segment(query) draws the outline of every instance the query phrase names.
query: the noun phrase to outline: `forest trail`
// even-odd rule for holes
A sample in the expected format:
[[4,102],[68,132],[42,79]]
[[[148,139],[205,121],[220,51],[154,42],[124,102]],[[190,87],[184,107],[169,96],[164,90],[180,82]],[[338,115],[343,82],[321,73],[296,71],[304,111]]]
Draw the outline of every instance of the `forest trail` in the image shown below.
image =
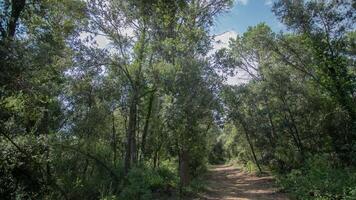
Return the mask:
[[203,194],[197,199],[206,200],[288,200],[287,195],[277,192],[276,186],[275,186],[273,177],[268,175],[259,177],[246,173],[239,169],[233,166],[225,165],[216,165],[209,170],[207,191]]

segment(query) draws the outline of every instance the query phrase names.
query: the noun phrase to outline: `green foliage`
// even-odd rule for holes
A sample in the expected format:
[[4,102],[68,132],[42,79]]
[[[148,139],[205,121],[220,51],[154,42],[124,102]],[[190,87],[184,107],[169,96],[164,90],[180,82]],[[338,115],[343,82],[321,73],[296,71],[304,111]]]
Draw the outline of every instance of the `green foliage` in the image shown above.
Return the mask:
[[[354,53],[350,51],[353,47],[355,9],[353,4],[348,1],[303,1],[281,0],[275,2],[273,9],[276,15],[292,32],[276,34],[265,24],[260,24],[250,28],[243,35],[231,40],[228,48],[218,52],[216,58],[223,67],[227,69],[234,68],[237,72],[242,71],[246,72],[251,79],[248,83],[235,86],[227,86],[223,89],[222,96],[228,115],[229,121],[225,123],[222,137],[224,142],[224,148],[229,159],[236,160],[250,171],[254,171],[259,164],[266,166],[280,174],[289,173],[280,181],[285,188],[299,199],[353,199],[355,187],[355,169],[350,166],[355,166],[355,143],[356,139],[355,124],[355,92]],[[330,157],[317,156],[326,154]]]
[[[276,1],[273,11],[292,31],[287,34],[276,34],[264,23],[251,27],[243,34],[231,40],[228,47],[210,56],[212,39],[210,31],[215,15],[231,6],[232,0],[196,1],[176,0],[128,1],[74,0],[6,0],[0,2],[0,196],[9,199],[89,199],[116,200],[156,199],[157,195],[170,196],[173,191],[194,193],[205,187],[201,175],[206,172],[208,162],[215,164],[235,159],[251,173],[265,165],[280,173],[290,172],[280,182],[299,198],[334,199],[355,199],[355,169],[349,167],[356,163],[355,64],[355,6],[347,1]],[[225,85],[226,74],[242,70],[249,74],[251,80],[237,86]],[[95,43],[103,38],[111,43],[102,49]],[[329,159],[321,156],[309,157],[323,154],[334,155]],[[341,163],[335,166],[327,160],[337,160]]]
[[15,140],[19,148],[21,148],[22,152],[16,147],[6,141],[0,141],[1,150],[0,153],[0,185],[1,183],[0,192],[0,196],[5,197],[8,199],[37,198],[43,198],[48,191],[49,187],[46,174],[43,173],[44,163],[48,160],[44,155],[46,148],[43,139],[39,140],[32,137],[24,136]]
[[315,156],[307,160],[307,161],[304,167],[300,169],[293,169],[291,172],[284,176],[280,177],[280,183],[288,193],[289,192],[292,194],[298,199],[344,199],[346,200],[351,199],[355,199],[356,177],[356,170],[353,168],[344,168],[332,166],[329,156]]
[[258,170],[256,166],[256,164],[251,161],[248,161],[245,166],[244,168],[248,171],[246,172],[253,173],[254,173],[258,171]]
[[101,197],[100,200],[119,200],[117,196],[115,195],[108,195],[110,196]]
[[172,192],[173,186],[176,185],[177,178],[174,172],[170,171],[166,168],[162,168],[156,169],[158,170],[142,167],[137,167],[130,170],[127,177],[127,183],[126,185],[120,194],[120,199],[134,200],[147,199],[154,199],[152,194],[157,192],[163,194]]
[[223,143],[220,141],[216,143],[215,144],[210,152],[209,157],[209,163],[212,164],[220,164],[224,162],[225,160],[225,152],[223,148]]
[[190,183],[189,185],[183,188],[183,194],[187,196],[193,196],[206,190],[206,187],[207,183],[204,179],[204,174],[200,174],[202,175],[199,177],[194,178]]

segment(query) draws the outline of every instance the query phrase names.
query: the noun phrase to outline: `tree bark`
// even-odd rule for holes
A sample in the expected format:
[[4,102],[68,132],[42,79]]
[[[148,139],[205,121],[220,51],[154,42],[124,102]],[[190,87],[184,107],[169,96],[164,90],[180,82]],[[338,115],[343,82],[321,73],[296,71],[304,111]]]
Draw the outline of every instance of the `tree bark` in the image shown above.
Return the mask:
[[7,37],[9,38],[13,38],[15,35],[16,31],[17,23],[21,14],[21,13],[25,7],[26,3],[26,0],[12,0],[11,9],[11,15],[8,24]]
[[288,120],[289,122],[288,126],[291,132],[294,132],[293,136],[299,149],[302,156],[302,159],[304,159],[304,147],[302,142],[301,139],[298,128],[297,128],[295,120],[293,115],[291,111],[287,102],[283,96],[282,95],[281,99],[289,116],[290,120]]
[[246,138],[251,150],[252,155],[256,165],[257,166],[260,173],[262,172],[262,170],[257,159],[257,157],[255,153],[254,147],[251,141],[248,133],[249,131],[244,121],[240,119],[239,118],[240,124],[241,124],[245,134]]
[[269,140],[270,140],[271,146],[272,144],[273,149],[275,149],[275,138],[277,134],[276,135],[275,126],[273,120],[272,115],[269,104],[269,100],[267,96],[264,96],[264,101],[267,108],[267,112],[268,120],[270,124],[271,128],[270,136],[271,136]]
[[137,119],[137,107],[139,102],[140,94],[140,85],[141,77],[142,65],[144,61],[144,52],[146,40],[146,28],[143,28],[140,39],[141,46],[140,47],[138,54],[137,63],[138,61],[138,68],[135,72],[134,80],[131,79],[129,75],[128,76],[128,77],[131,81],[132,93],[129,111],[128,127],[127,136],[127,144],[125,161],[124,170],[125,174],[127,174],[132,165],[136,163],[137,161],[137,146],[136,141]]
[[187,150],[183,148],[180,152],[179,155],[179,168],[180,184],[181,188],[184,187],[188,186],[190,182],[189,171],[189,154]]
[[117,150],[117,142],[116,135],[115,120],[114,111],[113,109],[112,116],[112,140],[113,156],[113,162],[114,166],[116,166]]
[[129,111],[128,127],[127,136],[127,142],[126,151],[125,164],[124,169],[126,175],[133,164],[136,163],[136,125],[137,109],[138,95],[136,91],[132,92],[134,93],[131,100]]
[[145,155],[146,150],[145,148],[146,140],[148,133],[149,123],[151,116],[153,103],[154,97],[154,93],[152,93],[149,100],[149,105],[146,118],[145,121],[145,123],[142,137],[141,146],[141,157],[142,159]]

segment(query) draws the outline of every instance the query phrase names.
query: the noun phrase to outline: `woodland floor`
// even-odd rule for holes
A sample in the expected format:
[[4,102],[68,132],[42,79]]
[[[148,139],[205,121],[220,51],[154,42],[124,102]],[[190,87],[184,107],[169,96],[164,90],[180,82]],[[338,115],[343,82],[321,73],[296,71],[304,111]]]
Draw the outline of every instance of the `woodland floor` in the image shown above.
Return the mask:
[[286,200],[290,199],[285,194],[278,192],[276,185],[274,184],[274,180],[272,176],[268,175],[257,176],[246,173],[239,169],[233,166],[227,165],[216,165],[211,168],[207,177],[208,184],[206,193],[200,195],[200,197],[196,200]]

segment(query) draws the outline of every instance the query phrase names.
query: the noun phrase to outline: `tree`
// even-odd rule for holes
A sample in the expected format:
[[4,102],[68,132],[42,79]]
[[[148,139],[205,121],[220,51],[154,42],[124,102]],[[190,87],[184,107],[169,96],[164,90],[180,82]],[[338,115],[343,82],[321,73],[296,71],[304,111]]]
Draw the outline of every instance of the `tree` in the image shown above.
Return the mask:
[[83,3],[78,1],[55,2],[51,1],[42,2],[36,1],[5,1],[0,4],[1,10],[1,16],[0,29],[1,33],[0,42],[0,53],[2,60],[1,64],[0,89],[1,97],[0,104],[1,144],[5,147],[1,154],[1,185],[5,187],[1,192],[1,196],[12,198],[30,197],[39,198],[43,197],[48,190],[57,190],[65,199],[65,194],[53,176],[50,161],[49,137],[61,128],[60,102],[57,98],[63,82],[63,73],[69,65],[68,57],[70,50],[66,42],[78,34],[75,24],[79,28],[84,21]]
[[[305,71],[314,78],[325,92],[332,97],[336,104],[342,108],[348,115],[346,119],[349,124],[346,132],[338,132],[330,131],[330,135],[333,139],[334,147],[342,160],[350,163],[352,159],[354,142],[356,138],[355,133],[355,104],[353,98],[355,91],[355,78],[350,71],[354,58],[349,56],[345,55],[345,46],[347,46],[347,34],[353,31],[355,20],[355,8],[350,1],[312,1],[308,2],[300,1],[291,1],[285,0],[276,3],[273,9],[276,15],[292,30],[300,34],[298,37],[299,45],[289,39],[281,39],[280,45],[283,46],[277,50],[285,62]],[[282,53],[287,51],[289,55]]]

